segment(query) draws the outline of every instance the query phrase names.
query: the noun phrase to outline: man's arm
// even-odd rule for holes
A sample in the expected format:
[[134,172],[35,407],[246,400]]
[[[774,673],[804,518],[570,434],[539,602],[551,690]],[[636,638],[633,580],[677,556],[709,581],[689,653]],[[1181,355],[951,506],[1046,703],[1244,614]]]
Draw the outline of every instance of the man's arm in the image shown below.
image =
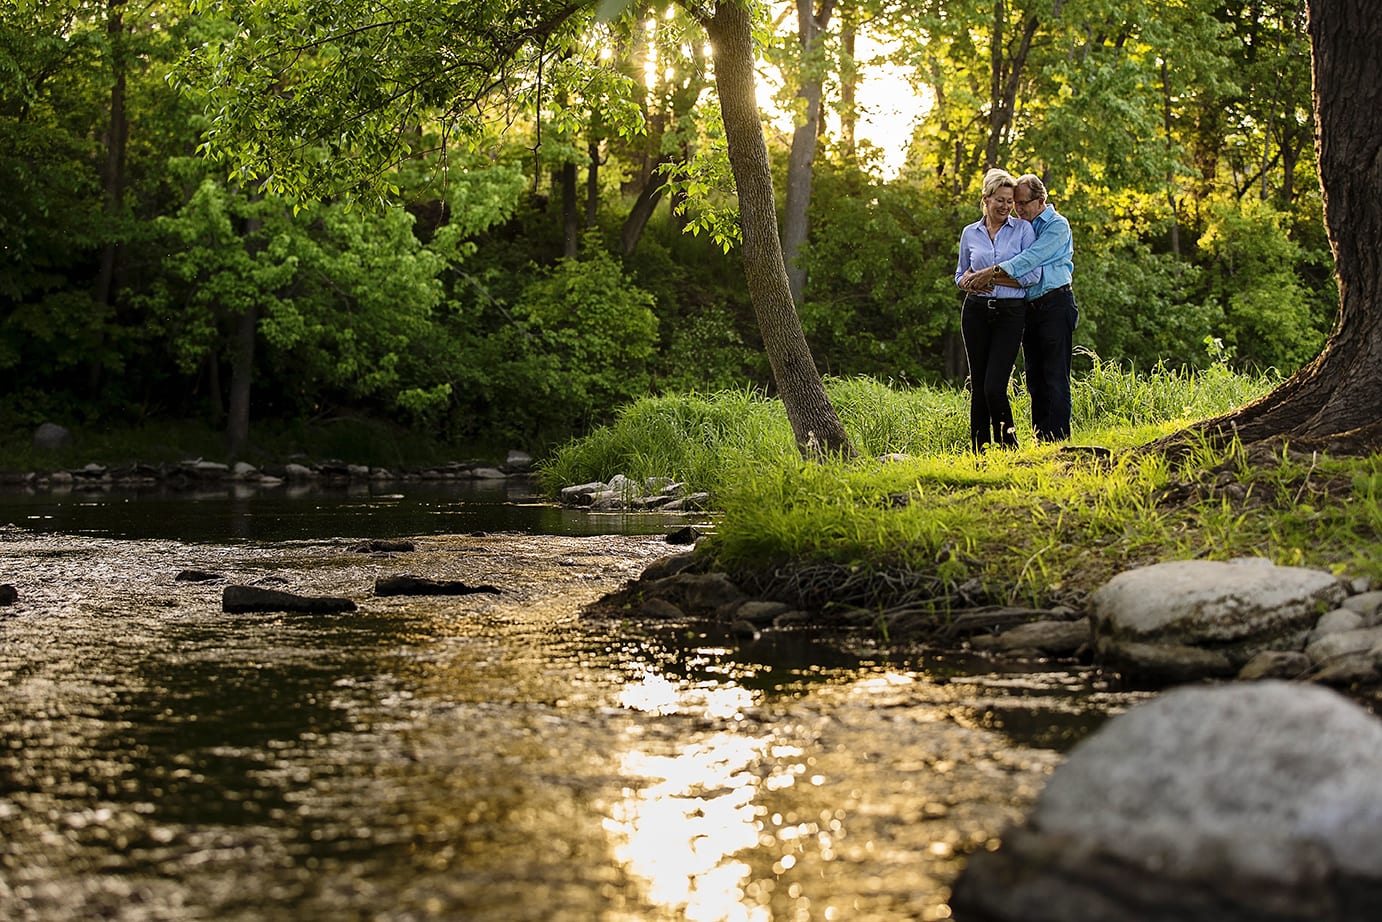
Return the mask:
[[1064,256],[1070,246],[1072,235],[1068,222],[1061,220],[1050,220],[1046,225],[1031,246],[996,267],[1014,278],[1022,276],[1035,269],[1057,261]]

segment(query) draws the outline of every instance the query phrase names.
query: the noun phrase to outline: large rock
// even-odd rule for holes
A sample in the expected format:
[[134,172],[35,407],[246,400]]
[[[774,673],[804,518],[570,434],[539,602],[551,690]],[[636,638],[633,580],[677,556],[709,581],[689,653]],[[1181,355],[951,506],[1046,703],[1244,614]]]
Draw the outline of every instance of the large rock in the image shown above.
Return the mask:
[[1322,613],[1337,607],[1348,594],[1348,585],[1328,572],[1302,568],[1277,566],[1264,559],[1248,558],[1226,562],[1193,560],[1162,563],[1121,573],[1091,595],[1091,620],[1096,659],[1134,679],[1171,682],[1231,674],[1264,650],[1300,650]]
[[71,431],[60,425],[49,422],[44,422],[37,427],[33,436],[33,448],[42,451],[51,451],[69,447],[72,441]]
[[1267,681],[1260,683],[1176,689],[1117,718],[1073,749],[1066,763],[1055,771],[1024,826],[1005,835],[998,851],[974,855],[957,884],[952,904],[957,918],[1035,922],[1103,922],[1126,919],[1141,922],[1365,922],[1382,916],[1382,721],[1335,692],[1316,686]]

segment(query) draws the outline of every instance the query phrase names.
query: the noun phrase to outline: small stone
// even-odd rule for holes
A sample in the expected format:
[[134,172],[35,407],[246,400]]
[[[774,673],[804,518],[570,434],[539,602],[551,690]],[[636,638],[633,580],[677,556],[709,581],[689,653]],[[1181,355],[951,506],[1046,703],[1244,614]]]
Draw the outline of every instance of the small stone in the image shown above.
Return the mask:
[[1375,619],[1382,615],[1382,589],[1358,593],[1343,600],[1342,607],[1358,613],[1368,619]]
[[668,544],[681,545],[688,545],[693,544],[701,537],[702,533],[694,526],[689,525],[675,530],[667,535],[665,540]]
[[1246,681],[1252,681],[1266,679],[1298,679],[1310,670],[1310,660],[1305,654],[1297,651],[1262,651],[1249,660],[1239,672],[1237,678]]
[[1309,637],[1309,641],[1313,642],[1329,634],[1360,629],[1367,626],[1362,615],[1355,611],[1343,608],[1333,610],[1322,615]]
[[668,600],[658,597],[653,597],[643,601],[638,610],[640,616],[657,619],[674,620],[684,619],[686,615],[682,609]]
[[191,569],[186,569],[177,573],[175,577],[175,581],[197,582],[206,582],[221,579],[222,575],[214,572]]
[[751,600],[739,605],[736,610],[736,618],[759,627],[773,624],[776,618],[790,609],[789,605],[780,602],[760,600]]

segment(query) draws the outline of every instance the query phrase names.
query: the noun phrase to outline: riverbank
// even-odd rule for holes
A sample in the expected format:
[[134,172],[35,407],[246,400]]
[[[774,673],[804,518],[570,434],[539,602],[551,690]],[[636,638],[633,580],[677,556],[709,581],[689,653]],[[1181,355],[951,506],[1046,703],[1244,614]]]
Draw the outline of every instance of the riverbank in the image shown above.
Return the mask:
[[0,471],[0,488],[40,491],[95,490],[105,488],[165,487],[171,489],[192,489],[218,484],[247,484],[265,486],[299,484],[342,485],[389,482],[432,482],[501,480],[532,477],[533,458],[525,452],[510,451],[504,461],[466,460],[416,466],[373,466],[339,461],[270,463],[258,466],[243,461],[231,464],[197,459],[155,464],[139,463],[109,465],[92,461],[77,467],[47,467],[16,471]]

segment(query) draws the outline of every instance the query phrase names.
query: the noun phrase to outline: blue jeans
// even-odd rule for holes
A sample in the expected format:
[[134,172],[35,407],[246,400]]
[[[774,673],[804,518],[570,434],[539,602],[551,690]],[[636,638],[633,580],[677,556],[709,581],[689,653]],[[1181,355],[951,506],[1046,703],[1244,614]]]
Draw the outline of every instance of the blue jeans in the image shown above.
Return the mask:
[[1022,299],[994,299],[976,296],[967,296],[962,310],[961,327],[970,373],[971,404],[970,421],[971,448],[978,451],[991,442],[1014,447],[1017,443],[1008,387],[1024,332],[1027,307]]
[[1031,401],[1032,426],[1039,441],[1057,441],[1069,438],[1071,431],[1072,402],[1070,377],[1073,348],[1073,333],[1078,323],[1079,315],[1072,290],[1068,286],[1045,293],[1039,298],[1028,302],[1023,344],[1026,383]]

